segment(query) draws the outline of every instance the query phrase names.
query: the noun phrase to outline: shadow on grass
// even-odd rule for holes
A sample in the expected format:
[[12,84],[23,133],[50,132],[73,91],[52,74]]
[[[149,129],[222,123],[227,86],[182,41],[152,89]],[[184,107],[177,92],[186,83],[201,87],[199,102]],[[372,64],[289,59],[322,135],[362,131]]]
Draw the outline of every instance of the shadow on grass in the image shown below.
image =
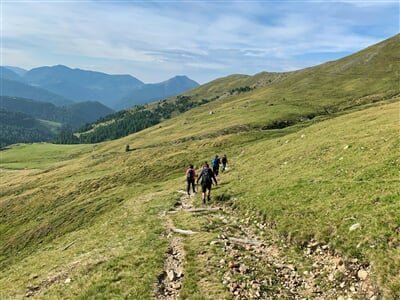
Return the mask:
[[238,197],[238,195],[231,195],[226,193],[222,193],[220,194],[216,196],[215,195],[215,200],[219,202],[227,202],[231,200],[237,199]]

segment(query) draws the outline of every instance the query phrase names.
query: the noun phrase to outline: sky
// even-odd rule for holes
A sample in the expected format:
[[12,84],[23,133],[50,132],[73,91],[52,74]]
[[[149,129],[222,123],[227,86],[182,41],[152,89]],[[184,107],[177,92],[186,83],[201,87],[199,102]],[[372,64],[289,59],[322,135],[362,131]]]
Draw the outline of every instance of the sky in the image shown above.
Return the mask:
[[129,74],[146,83],[154,83],[164,81],[177,75],[185,75],[201,84],[232,74],[253,75],[260,72],[283,72],[301,69],[344,57],[391,37],[399,33],[399,0],[343,0],[339,1],[289,0],[241,0],[177,0],[173,1],[97,0],[0,0],[0,20],[1,46],[0,65],[20,67],[29,70],[39,66],[65,65],[69,67],[102,72],[109,74]]

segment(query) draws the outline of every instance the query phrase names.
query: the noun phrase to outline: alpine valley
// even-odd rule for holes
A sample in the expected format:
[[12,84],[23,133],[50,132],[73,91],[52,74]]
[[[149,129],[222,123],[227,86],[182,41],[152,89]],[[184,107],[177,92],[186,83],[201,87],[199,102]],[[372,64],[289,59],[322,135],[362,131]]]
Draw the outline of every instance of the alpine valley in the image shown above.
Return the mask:
[[[16,92],[26,86],[25,94],[3,94],[3,105],[13,112],[4,115],[29,123],[39,119],[58,127],[64,117],[81,123],[69,111],[75,105],[95,105],[105,114],[107,106],[118,111],[69,133],[70,143],[65,138],[62,144],[47,143],[15,144],[2,148],[0,159],[0,299],[245,299],[400,299],[400,145],[399,126],[400,98],[400,34],[348,56],[298,71],[279,73],[261,72],[251,76],[238,74],[220,78],[200,86],[183,77],[175,78],[183,90],[141,102],[130,102],[136,95],[144,95],[150,87],[130,76],[114,76],[70,69],[62,66],[46,67],[26,72],[19,69],[4,69],[2,82],[9,84],[8,90]],[[196,186],[198,193],[187,195],[185,170],[192,163],[198,174],[204,161],[210,162],[217,154],[228,156],[228,168],[217,176],[218,184],[212,187],[211,200],[204,205],[201,200],[201,185]],[[56,81],[53,71],[62,74]],[[157,94],[164,90],[157,85]]]

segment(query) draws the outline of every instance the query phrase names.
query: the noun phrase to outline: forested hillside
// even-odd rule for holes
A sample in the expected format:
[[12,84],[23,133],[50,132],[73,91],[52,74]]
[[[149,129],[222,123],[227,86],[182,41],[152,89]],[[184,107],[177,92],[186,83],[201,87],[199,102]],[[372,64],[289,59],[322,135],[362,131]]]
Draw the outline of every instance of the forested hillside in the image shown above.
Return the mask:
[[46,142],[52,141],[57,131],[57,124],[53,124],[54,131],[50,130],[50,125],[40,121],[26,114],[17,112],[9,111],[3,110],[5,109],[0,109],[0,147],[4,147],[8,145],[15,144],[16,142],[23,143],[42,142]]
[[[9,113],[8,117],[2,121],[2,146],[8,145],[16,143],[29,142],[51,141],[58,134],[62,131],[69,131],[74,130],[85,124],[95,121],[99,118],[114,113],[112,110],[98,102],[85,102],[62,106],[57,106],[51,103],[22,98],[4,96],[0,96],[0,108],[4,114]],[[30,119],[30,124],[28,127],[26,120]],[[44,138],[41,141],[40,137]]]
[[116,139],[147,128],[159,123],[163,120],[168,119],[175,115],[182,113],[189,110],[194,107],[199,105],[198,103],[190,101],[190,97],[186,96],[177,96],[175,102],[160,101],[156,104],[150,107],[146,106],[136,106],[128,110],[123,110],[114,114],[111,114],[91,124],[86,125],[77,130],[77,134],[62,132],[55,140],[56,143],[67,144],[71,141],[75,143],[95,143],[103,141]]

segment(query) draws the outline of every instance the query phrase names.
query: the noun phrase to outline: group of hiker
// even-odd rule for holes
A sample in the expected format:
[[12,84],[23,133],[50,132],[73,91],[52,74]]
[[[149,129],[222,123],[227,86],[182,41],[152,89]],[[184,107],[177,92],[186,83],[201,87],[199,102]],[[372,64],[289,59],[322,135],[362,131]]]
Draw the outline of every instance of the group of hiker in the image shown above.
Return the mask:
[[218,175],[220,170],[224,172],[228,163],[227,155],[224,155],[221,159],[217,154],[211,162],[212,167],[211,169],[207,161],[202,164],[202,168],[198,176],[195,170],[193,164],[190,164],[186,171],[187,185],[187,193],[190,197],[190,189],[192,188],[193,193],[196,193],[195,184],[195,180],[197,185],[201,179],[202,202],[205,204],[207,198],[207,202],[211,200],[211,188],[214,180],[215,185],[219,185],[216,178]]

